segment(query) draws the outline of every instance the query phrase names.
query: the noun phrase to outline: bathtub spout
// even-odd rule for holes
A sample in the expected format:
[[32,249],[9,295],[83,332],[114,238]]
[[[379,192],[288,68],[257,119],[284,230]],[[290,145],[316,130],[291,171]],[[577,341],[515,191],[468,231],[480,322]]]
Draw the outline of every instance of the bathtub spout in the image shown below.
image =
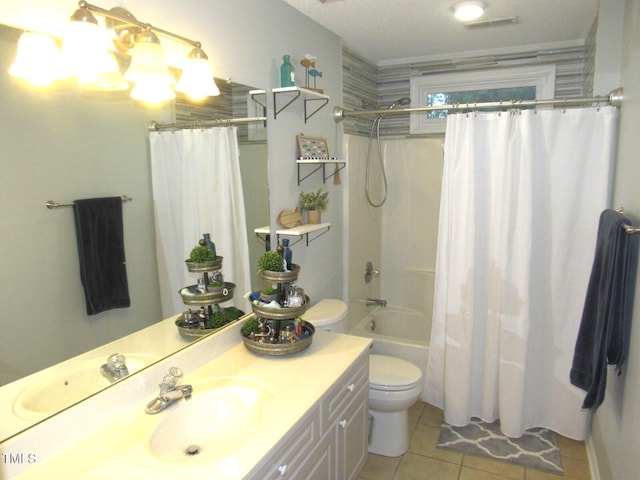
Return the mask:
[[366,306],[371,306],[375,305],[383,307],[386,307],[387,303],[386,300],[379,299],[367,298],[365,302]]

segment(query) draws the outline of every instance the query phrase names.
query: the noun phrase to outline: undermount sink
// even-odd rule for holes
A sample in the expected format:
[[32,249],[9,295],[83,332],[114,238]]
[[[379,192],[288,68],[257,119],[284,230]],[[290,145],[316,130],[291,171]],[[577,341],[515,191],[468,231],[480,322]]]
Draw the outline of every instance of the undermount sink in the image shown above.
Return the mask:
[[[14,401],[13,408],[14,413],[21,418],[30,419],[38,418],[55,413],[84,399],[111,384],[100,372],[100,368],[105,362],[107,358],[91,358],[66,367],[54,370],[43,374],[43,378],[36,383],[28,387],[19,394]],[[131,374],[153,363],[157,358],[151,355],[141,354],[125,354],[128,369]]]
[[159,415],[165,415],[155,426],[149,438],[147,447],[150,454],[157,459],[167,462],[183,462],[194,461],[196,457],[207,461],[224,459],[233,453],[263,425],[262,421],[266,415],[278,415],[278,411],[271,407],[275,406],[275,392],[268,386],[258,381],[247,378],[231,377],[219,377],[211,380],[193,384],[193,397],[189,400],[181,400]]

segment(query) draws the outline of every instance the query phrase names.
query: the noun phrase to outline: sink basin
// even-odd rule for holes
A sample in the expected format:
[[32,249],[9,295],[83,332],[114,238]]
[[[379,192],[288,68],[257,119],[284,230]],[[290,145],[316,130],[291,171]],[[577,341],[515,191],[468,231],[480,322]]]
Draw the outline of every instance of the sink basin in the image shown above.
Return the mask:
[[261,427],[263,416],[278,414],[274,410],[276,394],[268,385],[252,379],[235,377],[219,377],[205,382],[193,384],[193,397],[189,400],[180,400],[167,410],[159,415],[166,415],[155,427],[150,437],[148,447],[151,455],[162,461],[171,462],[183,462],[194,461],[196,457],[207,461],[224,459],[233,453]]
[[[80,401],[111,384],[100,372],[100,368],[105,362],[107,358],[92,358],[60,368],[54,369],[50,372],[44,372],[41,379],[21,392],[16,398],[13,405],[13,412],[20,417],[31,420],[55,413]],[[130,374],[141,369],[157,360],[155,356],[149,355],[125,354],[127,366]]]

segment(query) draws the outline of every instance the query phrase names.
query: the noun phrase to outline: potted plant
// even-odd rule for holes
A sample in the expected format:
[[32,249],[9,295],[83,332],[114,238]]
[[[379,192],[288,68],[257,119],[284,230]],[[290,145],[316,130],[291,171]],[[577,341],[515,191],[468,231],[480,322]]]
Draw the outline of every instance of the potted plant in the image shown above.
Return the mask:
[[284,271],[284,262],[282,256],[278,252],[274,251],[266,251],[260,257],[257,264],[259,271],[282,272]]
[[328,197],[329,193],[320,188],[314,192],[304,193],[306,192],[301,192],[299,198],[300,207],[307,211],[307,223],[312,224],[317,224],[321,222],[321,212],[326,210],[329,202]]

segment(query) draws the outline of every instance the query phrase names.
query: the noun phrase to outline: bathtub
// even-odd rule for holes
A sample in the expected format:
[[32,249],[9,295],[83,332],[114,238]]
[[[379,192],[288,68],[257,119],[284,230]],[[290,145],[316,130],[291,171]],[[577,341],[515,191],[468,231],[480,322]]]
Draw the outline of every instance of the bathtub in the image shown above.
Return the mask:
[[355,335],[373,339],[373,344],[371,348],[371,353],[376,354],[389,355],[409,361],[420,368],[425,376],[428,358],[431,320],[418,311],[394,307],[387,307],[385,308],[377,308],[359,322],[349,333]]

